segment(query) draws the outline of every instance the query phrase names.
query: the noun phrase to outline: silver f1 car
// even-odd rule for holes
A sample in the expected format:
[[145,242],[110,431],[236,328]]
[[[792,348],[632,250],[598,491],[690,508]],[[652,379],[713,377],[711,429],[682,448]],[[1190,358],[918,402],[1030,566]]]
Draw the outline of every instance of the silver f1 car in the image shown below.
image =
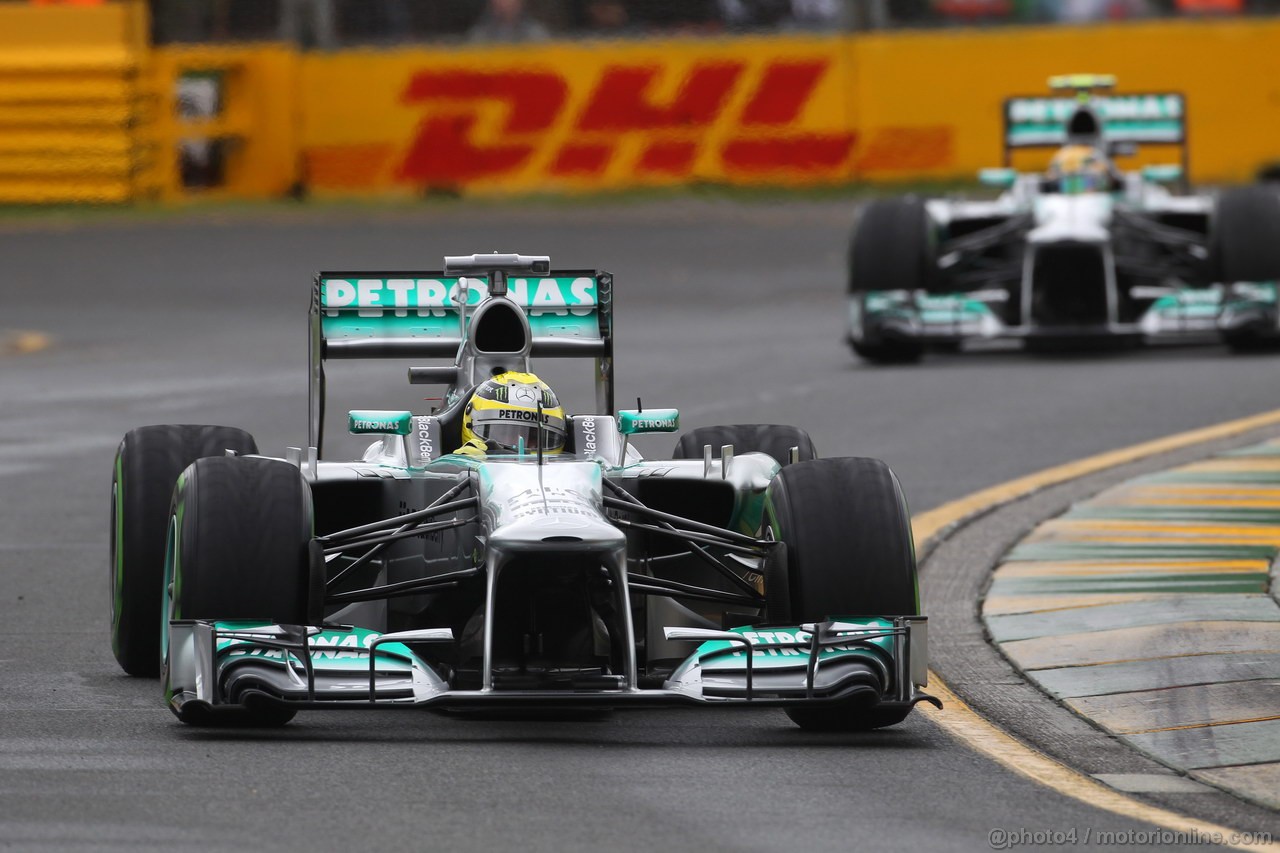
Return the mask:
[[[900,722],[927,694],[927,622],[920,610],[910,518],[897,478],[881,460],[817,457],[806,433],[793,427],[768,425],[706,427],[685,433],[670,460],[643,459],[630,437],[678,429],[676,409],[614,410],[612,276],[602,271],[552,271],[548,257],[479,255],[446,258],[444,272],[321,273],[315,281],[311,311],[310,443],[277,459],[260,456],[251,435],[225,426],[153,425],[128,432],[117,453],[112,490],[112,637],[115,656],[129,674],[161,674],[168,707],[185,723],[283,724],[300,709],[421,708],[456,711],[621,709],[639,706],[781,707],[802,727],[829,730],[871,729]],[[509,455],[455,453],[471,388],[499,371],[526,371],[537,357],[587,357],[595,361],[597,412],[567,417],[563,452],[549,454],[540,440]],[[327,359],[449,358],[449,363],[410,368],[411,383],[446,385],[442,408],[429,415],[375,409],[350,412],[348,429],[373,441],[359,462],[323,457]]]
[[[1183,336],[1218,336],[1237,350],[1253,349],[1280,343],[1280,195],[1259,187],[1238,188],[1216,195],[1174,194],[1164,184],[1185,185],[1187,150],[1184,98],[1177,93],[1107,94],[1115,79],[1093,74],[1051,79],[1052,87],[1072,94],[1009,98],[1004,105],[1005,167],[983,170],[980,179],[1005,191],[994,201],[898,198],[874,201],[865,208],[853,232],[849,257],[849,342],[856,354],[872,362],[915,362],[928,347],[954,348],[969,340],[1019,338],[1030,348],[1077,347]],[[1135,154],[1138,145],[1175,145],[1181,150],[1181,164],[1148,166],[1131,173],[1116,169],[1112,157]],[[1018,173],[1010,166],[1016,149],[1060,147],[1048,173]]]

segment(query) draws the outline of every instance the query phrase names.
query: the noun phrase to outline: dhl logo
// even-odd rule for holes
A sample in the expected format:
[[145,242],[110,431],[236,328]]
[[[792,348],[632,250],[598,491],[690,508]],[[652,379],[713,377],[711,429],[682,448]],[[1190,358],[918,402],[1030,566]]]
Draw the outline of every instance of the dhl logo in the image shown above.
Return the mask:
[[[570,92],[565,79],[555,74],[517,71],[494,73],[449,70],[418,73],[409,83],[403,100],[430,110],[399,170],[403,180],[429,184],[466,183],[520,169],[532,158],[558,120],[563,119]],[[618,136],[636,132],[647,136],[634,165],[635,172],[689,178],[704,140],[700,135],[717,122],[748,67],[742,60],[693,65],[673,98],[662,102],[650,94],[663,69],[657,65],[606,67],[580,110],[570,118],[571,131],[551,155],[548,172],[558,177],[589,177],[603,174],[618,150]],[[848,132],[775,135],[765,138],[747,132],[724,141],[719,152],[722,161],[734,171],[829,170],[839,168],[847,159],[854,138]],[[828,66],[826,59],[770,62],[746,100],[737,121],[740,130],[789,128],[796,120]],[[474,112],[450,110],[449,103],[496,99],[509,107],[498,137],[525,140],[484,145],[472,137],[476,118]]]
[[601,187],[673,183],[699,179],[741,183],[827,183],[849,179],[867,171],[936,167],[950,157],[950,127],[880,128],[866,139],[852,126],[846,70],[837,53],[717,56],[666,60],[650,51],[648,56],[626,61],[567,64],[564,72],[526,58],[517,64],[445,64],[412,71],[399,90],[397,109],[416,113],[413,129],[394,143],[310,148],[308,153],[309,177],[313,186],[358,187],[390,184],[422,188],[496,187],[513,191],[560,186]]

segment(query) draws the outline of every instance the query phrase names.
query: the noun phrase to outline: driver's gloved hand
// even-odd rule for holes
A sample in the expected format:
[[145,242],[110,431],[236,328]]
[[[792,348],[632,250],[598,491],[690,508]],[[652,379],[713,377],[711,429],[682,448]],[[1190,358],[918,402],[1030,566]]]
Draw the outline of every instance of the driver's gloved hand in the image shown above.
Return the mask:
[[487,455],[488,449],[486,444],[473,438],[454,451],[456,454],[463,455],[475,458],[483,458]]

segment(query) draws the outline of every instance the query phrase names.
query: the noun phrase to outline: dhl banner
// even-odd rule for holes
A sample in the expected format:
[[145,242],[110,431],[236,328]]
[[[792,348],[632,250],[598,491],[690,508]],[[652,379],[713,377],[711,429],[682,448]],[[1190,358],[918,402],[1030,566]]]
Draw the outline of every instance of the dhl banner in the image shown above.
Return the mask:
[[[1116,74],[1119,92],[1174,92],[1184,94],[1192,181],[1202,183],[1248,181],[1261,166],[1280,163],[1280,19],[1173,20],[1095,25],[745,37],[315,51],[282,45],[147,46],[146,6],[138,0],[96,6],[0,4],[0,203],[214,196],[260,198],[301,191],[323,195],[443,192],[498,195],[611,190],[701,183],[805,187],[861,181],[971,180],[979,168],[1000,164],[1004,99],[1045,94],[1049,75],[1086,72]],[[212,187],[187,182],[177,158],[192,150],[219,155]],[[182,92],[195,81],[212,92],[209,115],[181,114]],[[1178,153],[1152,145],[1130,162],[1176,162]],[[1014,159],[1020,168],[1043,168],[1049,152],[1028,149]]]
[[832,38],[548,45],[533,47],[354,53],[308,58],[304,61],[303,150],[305,180],[313,189],[461,189],[510,193],[571,188],[601,189],[700,182],[809,184],[847,180],[860,147],[854,133],[847,42]]
[[[794,186],[910,179],[972,179],[977,170],[1001,161],[1001,109],[1006,96],[1044,93],[1049,75],[1085,71],[1118,75],[1119,89],[1186,93],[1193,180],[1247,181],[1261,164],[1280,159],[1280,105],[1271,82],[1280,78],[1280,21],[1168,21],[1100,26],[884,33],[823,37],[776,37],[343,52],[305,55],[301,71],[301,161],[304,182],[316,192],[462,190],[476,194],[602,190],[699,182]],[[1176,152],[1144,150],[1144,162],[1177,161]],[[1048,155],[1032,152],[1019,157],[1019,166],[1041,166]]]

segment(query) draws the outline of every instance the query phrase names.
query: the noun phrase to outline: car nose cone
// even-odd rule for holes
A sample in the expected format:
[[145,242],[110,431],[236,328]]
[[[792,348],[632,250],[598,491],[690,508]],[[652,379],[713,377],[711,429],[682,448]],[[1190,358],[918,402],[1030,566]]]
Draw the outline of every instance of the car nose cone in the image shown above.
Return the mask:
[[624,546],[625,534],[602,517],[560,513],[547,513],[521,518],[494,531],[490,536],[490,544],[497,547],[534,547],[567,548],[573,550],[587,550],[614,549]]

